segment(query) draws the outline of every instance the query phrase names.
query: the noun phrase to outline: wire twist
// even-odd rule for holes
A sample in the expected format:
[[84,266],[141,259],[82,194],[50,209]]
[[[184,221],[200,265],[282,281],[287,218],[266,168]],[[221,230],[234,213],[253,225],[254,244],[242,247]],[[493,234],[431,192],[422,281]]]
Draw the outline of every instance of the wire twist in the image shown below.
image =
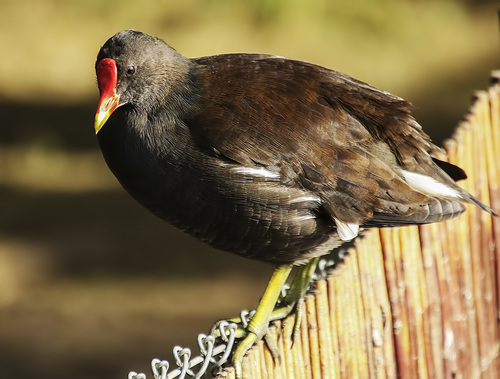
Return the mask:
[[[178,346],[173,347],[173,356],[177,367],[169,372],[170,364],[168,361],[155,358],[151,360],[151,369],[154,379],[172,379],[177,378],[182,379],[189,378],[200,379],[207,373],[219,370],[222,365],[227,362],[235,342],[236,336],[237,324],[225,321],[221,321],[218,325],[218,337],[211,335],[199,334],[197,338],[198,347],[201,355],[191,358],[191,349]],[[128,373],[128,379],[147,379],[146,374],[133,371]],[[215,345],[218,340],[223,342],[215,347]]]

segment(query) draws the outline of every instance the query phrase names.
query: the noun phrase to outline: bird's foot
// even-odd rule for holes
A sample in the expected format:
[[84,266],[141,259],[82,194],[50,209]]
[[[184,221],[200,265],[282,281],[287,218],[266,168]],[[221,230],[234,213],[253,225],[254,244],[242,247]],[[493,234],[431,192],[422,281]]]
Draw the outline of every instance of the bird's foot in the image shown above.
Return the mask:
[[[287,317],[295,308],[296,314],[293,337],[294,341],[298,333],[302,318],[303,312],[304,297],[309,287],[309,283],[316,267],[319,258],[315,258],[305,265],[300,267],[289,289],[285,295],[280,298],[281,290],[287,279],[292,269],[292,265],[281,265],[275,271],[262,298],[256,311],[248,313],[243,313],[239,316],[225,321],[237,323],[237,327],[235,335],[237,339],[242,339],[233,354],[232,361],[237,379],[241,379],[242,375],[242,362],[245,355],[255,343],[264,338],[267,346],[275,360],[280,361],[280,356],[277,344],[278,342],[268,336],[269,323]],[[212,329],[212,334],[220,337],[218,330],[219,321]]]

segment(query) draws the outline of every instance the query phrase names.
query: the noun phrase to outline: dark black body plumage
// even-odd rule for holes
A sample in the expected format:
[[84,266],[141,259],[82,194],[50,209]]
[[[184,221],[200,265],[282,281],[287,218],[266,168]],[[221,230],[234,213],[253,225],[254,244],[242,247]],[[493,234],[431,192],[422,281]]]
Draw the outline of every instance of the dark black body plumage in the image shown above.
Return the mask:
[[[489,211],[487,207],[458,187],[446,171],[457,180],[465,176],[460,169],[432,158],[438,151],[411,116],[409,103],[341,73],[305,62],[263,55],[235,54],[189,59],[154,37],[130,30],[119,33],[106,42],[99,53],[97,62],[106,57],[117,61],[120,104],[97,135],[107,163],[125,189],[150,211],[177,227],[217,248],[247,257],[275,263],[299,262],[323,254],[342,243],[337,230],[339,224],[364,227],[380,227],[434,222],[451,218],[464,211],[463,202],[472,202]],[[429,190],[416,189],[405,176],[408,171],[430,179],[425,182]],[[127,74],[127,67],[135,67],[134,75]]]

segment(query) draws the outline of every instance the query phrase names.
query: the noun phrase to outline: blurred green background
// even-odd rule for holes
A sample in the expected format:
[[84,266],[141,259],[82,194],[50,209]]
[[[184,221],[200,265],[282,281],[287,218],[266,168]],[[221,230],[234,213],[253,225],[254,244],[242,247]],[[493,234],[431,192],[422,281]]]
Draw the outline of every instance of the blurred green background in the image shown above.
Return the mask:
[[468,108],[473,90],[485,88],[490,70],[498,68],[499,39],[496,1],[408,0],[275,0],[232,1],[228,0],[100,1],[1,0],[0,11],[0,378],[126,378],[128,370],[147,371],[152,357],[170,358],[173,345],[194,346],[197,333],[206,332],[216,319],[238,314],[241,309],[255,307],[273,267],[211,250],[154,218],[126,195],[109,172],[99,152],[92,126],[98,98],[94,74],[94,59],[105,40],[121,29],[134,28],[160,37],[189,57],[234,52],[269,53],[314,62],[349,74],[414,102],[416,117],[437,143],[447,137]]

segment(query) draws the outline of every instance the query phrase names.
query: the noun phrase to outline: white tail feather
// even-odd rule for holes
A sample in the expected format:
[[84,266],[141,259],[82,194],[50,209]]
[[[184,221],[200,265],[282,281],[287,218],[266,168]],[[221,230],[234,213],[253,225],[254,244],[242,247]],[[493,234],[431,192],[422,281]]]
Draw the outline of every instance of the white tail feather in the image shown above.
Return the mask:
[[403,170],[402,173],[408,185],[413,189],[424,194],[432,196],[439,196],[455,198],[462,198],[459,192],[443,183],[439,182],[433,178],[428,176],[408,171]]

